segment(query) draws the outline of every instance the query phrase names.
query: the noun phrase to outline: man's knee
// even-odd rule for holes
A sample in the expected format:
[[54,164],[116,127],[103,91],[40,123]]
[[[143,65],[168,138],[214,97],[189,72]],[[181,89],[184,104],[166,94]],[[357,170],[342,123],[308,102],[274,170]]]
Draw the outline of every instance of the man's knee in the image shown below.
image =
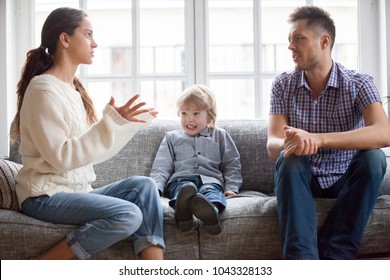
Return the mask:
[[286,172],[294,174],[298,169],[310,170],[311,168],[308,156],[301,156],[291,155],[287,158],[283,157],[284,153],[282,152],[278,158],[276,164],[276,168],[277,172],[285,173]]
[[386,158],[384,152],[380,149],[372,149],[370,150],[365,150],[357,151],[354,160],[358,162],[359,163],[359,167],[366,173],[373,174],[377,174],[379,171],[383,175],[385,174],[387,166]]

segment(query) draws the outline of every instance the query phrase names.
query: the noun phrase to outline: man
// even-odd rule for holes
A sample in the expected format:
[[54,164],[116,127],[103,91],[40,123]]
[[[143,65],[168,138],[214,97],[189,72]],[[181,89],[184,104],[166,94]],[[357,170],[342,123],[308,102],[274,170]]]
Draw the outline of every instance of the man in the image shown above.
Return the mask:
[[[386,168],[386,161],[383,152],[378,148],[390,145],[390,130],[387,117],[382,107],[380,97],[371,77],[348,70],[331,59],[331,52],[335,39],[335,25],[327,12],[315,6],[305,6],[296,9],[290,16],[289,46],[295,66],[294,71],[282,73],[275,79],[272,89],[267,148],[270,158],[276,159],[275,190],[278,202],[278,211],[284,259],[353,259],[357,258],[365,227],[372,212]],[[313,197],[337,198],[317,239],[316,207]]]

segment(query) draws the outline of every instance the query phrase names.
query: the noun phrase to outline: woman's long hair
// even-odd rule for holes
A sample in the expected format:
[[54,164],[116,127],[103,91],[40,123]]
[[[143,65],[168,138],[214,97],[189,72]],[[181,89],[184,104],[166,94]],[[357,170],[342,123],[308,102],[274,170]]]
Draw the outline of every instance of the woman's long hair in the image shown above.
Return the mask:
[[[12,123],[11,134],[11,141],[17,141],[20,139],[20,113],[26,90],[32,78],[43,73],[52,66],[57,47],[59,35],[64,32],[70,36],[74,34],[75,29],[80,26],[81,23],[87,15],[84,11],[71,8],[63,7],[52,11],[47,18],[43,26],[41,36],[41,44],[38,48],[30,50],[27,54],[26,62],[22,70],[21,78],[17,86],[17,112]],[[73,83],[76,89],[80,94],[87,113],[87,121],[91,124],[97,121],[97,119],[92,101],[86,90],[79,79],[75,76]]]

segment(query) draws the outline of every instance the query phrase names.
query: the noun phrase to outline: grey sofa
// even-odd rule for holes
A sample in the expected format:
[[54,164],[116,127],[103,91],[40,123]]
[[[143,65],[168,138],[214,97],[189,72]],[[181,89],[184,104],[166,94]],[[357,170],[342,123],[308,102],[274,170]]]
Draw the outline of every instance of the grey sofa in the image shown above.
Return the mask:
[[[174,211],[169,207],[167,198],[161,198],[164,212],[164,233],[167,248],[165,254],[165,259],[281,259],[281,248],[277,215],[276,199],[273,193],[273,185],[274,163],[268,159],[266,148],[267,133],[266,122],[261,120],[222,120],[217,125],[226,129],[232,136],[241,155],[243,185],[238,195],[228,199],[228,205],[221,217],[223,232],[218,236],[212,236],[197,230],[187,233],[181,233],[176,226],[174,220]],[[47,223],[31,218],[15,210],[0,209],[0,259],[28,259],[40,254],[64,238],[66,234],[74,228],[73,226]],[[178,121],[157,120],[148,127],[139,132],[118,154],[111,159],[95,166],[97,177],[94,187],[98,187],[118,179],[133,175],[149,175],[153,160],[165,131],[178,128]],[[374,257],[390,254],[390,171],[388,170],[372,216],[366,229],[360,253],[362,257]],[[101,252],[94,255],[92,259],[135,259],[130,237]],[[320,229],[334,201],[330,199],[317,199],[318,224]],[[16,146],[12,146],[9,159],[15,162],[19,160]]]

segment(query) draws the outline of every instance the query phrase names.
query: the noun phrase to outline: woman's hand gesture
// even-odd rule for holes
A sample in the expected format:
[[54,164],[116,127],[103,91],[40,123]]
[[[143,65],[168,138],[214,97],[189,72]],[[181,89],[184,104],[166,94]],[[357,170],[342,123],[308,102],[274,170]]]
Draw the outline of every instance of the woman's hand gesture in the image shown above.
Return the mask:
[[137,94],[130,99],[128,101],[124,106],[118,107],[115,105],[115,101],[113,97],[111,97],[109,104],[111,106],[124,118],[129,121],[136,122],[140,122],[144,123],[147,121],[137,118],[136,116],[147,112],[154,117],[156,117],[158,113],[154,108],[143,108],[146,104],[145,102],[135,103],[136,99],[138,99],[141,95]]

